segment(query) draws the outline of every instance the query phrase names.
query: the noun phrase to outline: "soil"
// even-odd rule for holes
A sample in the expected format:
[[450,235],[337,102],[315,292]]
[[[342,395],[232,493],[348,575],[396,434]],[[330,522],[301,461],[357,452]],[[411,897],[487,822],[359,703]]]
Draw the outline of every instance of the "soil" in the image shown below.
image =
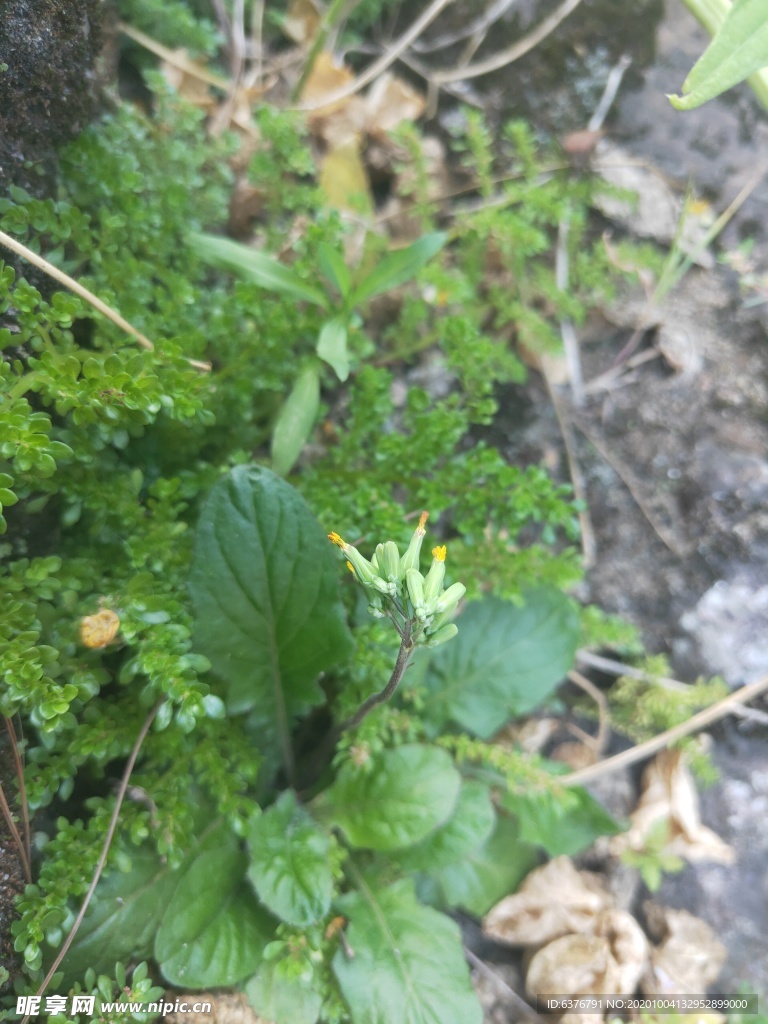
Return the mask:
[[[669,655],[679,679],[721,673],[732,687],[753,681],[768,672],[768,417],[768,305],[745,306],[737,275],[720,262],[709,269],[692,269],[662,307],[659,327],[644,333],[638,350],[652,356],[615,384],[589,396],[581,409],[573,407],[568,389],[559,389],[564,415],[574,428],[576,460],[584,477],[596,551],[581,597],[638,625],[648,650]],[[559,40],[496,75],[481,98],[500,117],[531,115],[543,133],[562,134],[584,128],[600,94],[595,83],[625,51],[634,59],[607,125],[608,138],[685,187],[688,181],[722,211],[760,165],[768,167],[768,120],[745,86],[686,115],[673,110],[664,93],[676,92],[709,38],[678,0],[634,6],[632,22],[608,0],[598,0],[579,9],[560,31]],[[713,728],[713,757],[722,777],[702,798],[702,819],[736,849],[735,867],[700,863],[666,879],[656,901],[692,912],[713,926],[729,955],[714,991],[768,993],[768,828],[768,750],[765,725],[733,720]],[[495,441],[511,460],[559,462],[560,476],[568,480],[569,469],[560,428],[543,381],[533,376],[527,387],[510,389],[502,398]],[[609,369],[639,322],[646,300],[639,288],[580,331],[583,377],[589,382]],[[720,252],[754,238],[753,260],[763,273],[768,262],[768,179],[763,179],[717,242]],[[484,981],[487,1021],[517,1020],[504,998]],[[510,964],[508,951],[483,948],[483,958]],[[521,428],[520,405],[536,413]],[[648,893],[640,886],[638,908]]]

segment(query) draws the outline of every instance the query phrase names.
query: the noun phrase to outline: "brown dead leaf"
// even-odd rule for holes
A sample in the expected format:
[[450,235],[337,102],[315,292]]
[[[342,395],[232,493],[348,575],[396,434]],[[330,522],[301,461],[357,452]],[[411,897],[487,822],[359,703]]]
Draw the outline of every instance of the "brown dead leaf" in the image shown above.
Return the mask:
[[659,946],[651,950],[650,967],[642,979],[641,988],[645,995],[670,993],[691,994],[705,992],[718,976],[727,956],[727,952],[706,922],[685,911],[662,907],[654,907],[655,912],[665,930],[665,938]]
[[426,98],[405,81],[390,73],[385,73],[376,79],[366,95],[365,104],[367,119],[366,126],[369,134],[376,137],[384,136],[395,129],[405,120],[414,121],[423,115],[426,105]]
[[283,23],[283,30],[290,39],[301,45],[313,39],[317,32],[321,19],[321,12],[314,0],[292,0]]
[[619,972],[606,938],[601,936],[578,934],[571,934],[552,941],[537,952],[530,962],[526,978],[526,991],[531,998],[540,994],[599,995],[607,993],[618,992]]
[[[354,72],[342,62],[338,62],[334,54],[328,51],[322,51],[316,59],[302,91],[300,99],[304,103],[314,105],[333,95],[351,83],[355,77]],[[308,113],[308,119],[310,124],[349,104],[351,96],[331,103]]]
[[624,911],[611,909],[602,913],[596,918],[592,927],[592,933],[597,937],[604,938],[616,965],[617,987],[609,991],[620,994],[631,994],[636,991],[638,984],[648,965],[649,951],[649,943],[644,933],[632,915]]
[[194,1003],[209,1003],[212,1010],[205,1012],[182,1011],[166,1013],[163,1018],[164,1024],[271,1024],[256,1014],[250,1006],[244,993],[231,991],[201,992],[167,992],[166,1001],[184,1003],[191,1007]]
[[359,214],[369,212],[374,207],[366,172],[362,160],[359,142],[353,139],[330,151],[322,161],[319,178],[319,183],[329,205],[337,209],[348,210]]
[[[501,900],[486,916],[483,922],[483,933],[501,942],[522,947],[540,946],[569,933],[586,931],[602,911],[610,908],[611,898],[599,879],[590,873],[577,871],[568,857],[562,855],[530,873],[516,893]],[[551,991],[570,991],[566,988]]]
[[682,752],[678,750],[667,750],[660,753],[644,772],[640,799],[635,810],[630,816],[631,826],[628,831],[612,838],[609,847],[611,853],[618,857],[626,850],[640,851],[646,847],[647,836],[659,822],[667,821],[670,837],[663,853],[678,856],[693,862],[710,860],[730,865],[735,859],[734,851],[714,832],[701,823],[698,796],[692,777],[684,762]]
[[205,68],[190,59],[183,48],[172,51],[179,59],[178,63],[171,63],[163,60],[160,65],[161,74],[177,93],[187,102],[209,113],[217,107],[218,101],[211,93],[209,84],[205,79]]

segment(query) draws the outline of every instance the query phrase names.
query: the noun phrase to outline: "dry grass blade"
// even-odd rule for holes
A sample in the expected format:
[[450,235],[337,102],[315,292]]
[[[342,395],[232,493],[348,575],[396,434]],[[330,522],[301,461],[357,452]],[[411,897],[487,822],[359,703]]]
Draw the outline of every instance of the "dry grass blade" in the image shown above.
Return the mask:
[[[140,346],[150,351],[154,351],[155,347],[151,341],[89,290],[47,260],[0,230],[0,243],[38,268],[87,302],[95,309],[137,341]],[[186,359],[190,365],[206,372],[211,370],[211,363],[196,360]]]
[[28,803],[26,793],[23,762],[19,747],[18,737],[11,718],[4,716],[5,727],[8,734],[19,788],[19,799],[21,807],[24,830],[21,837],[11,815],[10,809],[0,786],[0,797],[3,813],[18,847],[27,882],[31,884],[32,880],[31,871],[31,834]]
[[346,99],[357,93],[394,63],[401,55],[421,34],[424,30],[453,0],[434,0],[429,6],[407,31],[396,40],[379,59],[375,61],[349,85],[312,103],[300,104],[293,109],[308,112],[318,110]]
[[436,85],[478,77],[500,69],[519,59],[540,43],[558,27],[560,23],[578,7],[582,0],[565,0],[561,5],[538,25],[536,29],[507,48],[482,61],[459,68],[449,68],[432,72],[432,79]]
[[585,784],[593,779],[645,759],[660,750],[733,712],[734,708],[751,700],[768,690],[768,675],[755,682],[739,689],[715,704],[699,712],[686,721],[649,740],[594,765],[581,769],[559,778],[558,782],[568,786]]
[[539,1024],[544,1024],[544,1019],[513,989],[495,972],[469,949],[465,945],[464,953],[471,966],[482,973],[493,982],[496,986],[505,996],[520,1018]]
[[[156,716],[166,698],[162,698],[155,706],[145,721],[134,744],[123,772],[117,793],[115,805],[109,824],[100,856],[89,888],[86,894],[79,912],[66,939],[44,979],[37,991],[36,996],[42,996],[70,947],[81,924],[102,873],[116,828],[121,808],[126,795],[130,778],[141,747]],[[22,1019],[22,1024],[27,1024],[30,1018],[30,1013]]]
[[604,750],[608,740],[610,731],[610,718],[608,702],[604,694],[586,677],[575,669],[568,672],[568,678],[591,697],[597,705],[599,725],[597,735],[593,738],[589,736],[589,744],[598,757]]

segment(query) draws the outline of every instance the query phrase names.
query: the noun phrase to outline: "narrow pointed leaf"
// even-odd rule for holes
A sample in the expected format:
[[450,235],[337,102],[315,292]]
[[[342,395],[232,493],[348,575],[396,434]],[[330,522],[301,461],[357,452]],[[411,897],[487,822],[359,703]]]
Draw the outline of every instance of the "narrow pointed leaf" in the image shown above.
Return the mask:
[[768,65],[768,23],[765,0],[736,0],[704,53],[694,66],[683,85],[683,96],[669,96],[672,105],[681,110],[690,110],[715,97]]
[[377,266],[353,291],[349,300],[349,306],[355,306],[382,292],[393,289],[414,278],[426,263],[443,248],[447,240],[447,235],[441,231],[425,236],[405,248],[389,254],[382,259]]
[[190,580],[195,615],[194,640],[198,651],[208,657],[215,671],[229,686],[228,707],[230,713],[257,708],[265,743],[276,734],[283,745],[289,741],[292,718],[325,699],[317,681],[320,672],[348,656],[352,643],[339,597],[338,565],[323,530],[297,491],[267,469],[240,465],[215,486],[201,514]]
[[320,389],[318,373],[315,368],[307,368],[297,379],[279,414],[274,428],[271,445],[272,463],[274,471],[282,476],[287,475],[300,455],[316,421],[320,399]]
[[286,964],[282,961],[267,961],[262,964],[257,973],[246,985],[246,994],[250,1004],[262,1020],[280,1024],[316,1024],[323,1001],[322,996],[313,986],[312,980],[291,972],[293,961]]
[[273,806],[253,820],[247,839],[251,862],[247,875],[260,899],[268,909],[282,920],[297,927],[306,927],[324,917],[329,912],[333,888],[333,875],[329,859],[330,838],[297,803],[294,793],[287,790]]
[[460,786],[460,777],[447,752],[437,748],[413,744],[385,751],[362,771],[350,761],[343,766],[333,785],[318,799],[319,812],[342,829],[353,846],[385,851],[401,849],[420,841],[449,819],[456,805]]
[[189,243],[197,254],[206,261],[226,266],[249,278],[264,288],[294,298],[308,301],[323,308],[327,308],[328,300],[323,292],[306,283],[297,273],[277,260],[251,247],[218,236],[203,234],[189,234]]
[[341,910],[350,921],[347,931],[348,947],[355,955],[350,958],[342,948],[334,956],[333,969],[354,1024],[480,1024],[483,1015],[479,1002],[471,987],[458,926],[442,914],[418,904],[409,881],[401,881],[383,890],[351,893],[341,901]]
[[332,367],[340,381],[345,381],[349,375],[350,366],[347,345],[348,332],[346,324],[342,320],[335,319],[325,323],[321,330],[317,345],[317,355]]
[[341,254],[325,243],[320,243],[318,247],[318,263],[321,271],[328,281],[332,283],[338,290],[341,297],[345,298],[349,292],[351,284],[351,277],[350,272]]
[[468,856],[488,839],[496,824],[496,818],[488,786],[477,781],[467,781],[462,784],[455,810],[450,819],[419,843],[403,851],[397,859],[406,870],[432,871],[459,861]]

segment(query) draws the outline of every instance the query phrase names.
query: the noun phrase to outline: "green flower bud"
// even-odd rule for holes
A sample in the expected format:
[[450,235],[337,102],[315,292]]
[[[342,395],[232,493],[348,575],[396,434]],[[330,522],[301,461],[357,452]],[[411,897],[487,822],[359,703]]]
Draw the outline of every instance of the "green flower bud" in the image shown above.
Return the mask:
[[456,636],[458,632],[458,628],[453,622],[443,626],[433,634],[428,637],[426,646],[432,648],[440,645]]
[[396,544],[391,540],[377,546],[375,554],[379,572],[384,579],[390,582],[395,583],[399,582],[402,578],[400,574],[400,555]]
[[439,615],[446,612],[452,612],[466,592],[466,588],[464,584],[456,582],[444,591],[437,601],[435,607],[435,613]]
[[428,607],[431,607],[441,594],[445,573],[445,568],[446,546],[436,546],[432,551],[433,557],[433,561],[426,578],[424,587],[425,595],[425,601]]
[[410,599],[417,617],[421,619],[425,618],[424,579],[419,571],[412,568],[407,570],[406,575],[406,583]]
[[425,525],[428,515],[426,511],[421,514],[418,526],[413,535],[407,550],[400,560],[399,570],[401,577],[404,577],[409,569],[413,569],[418,570],[420,563],[420,552],[425,532]]

